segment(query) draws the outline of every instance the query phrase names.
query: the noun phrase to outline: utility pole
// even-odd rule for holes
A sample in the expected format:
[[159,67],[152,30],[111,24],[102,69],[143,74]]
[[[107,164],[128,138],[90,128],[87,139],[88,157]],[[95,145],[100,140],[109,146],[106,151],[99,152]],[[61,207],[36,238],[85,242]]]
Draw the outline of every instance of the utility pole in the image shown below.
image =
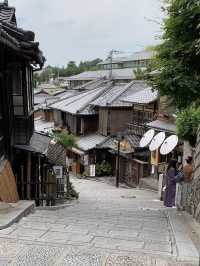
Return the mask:
[[120,176],[120,151],[121,143],[124,139],[124,137],[123,133],[118,133],[117,136],[117,155],[116,170],[116,187],[119,188]]
[[119,54],[123,52],[121,52],[113,49],[109,52],[109,55],[108,59],[110,59],[110,66],[109,79],[112,80],[113,76],[113,55],[115,54]]
[[120,169],[120,148],[121,140],[118,140],[118,144],[117,157],[117,164],[116,179],[116,187],[119,188],[119,183]]

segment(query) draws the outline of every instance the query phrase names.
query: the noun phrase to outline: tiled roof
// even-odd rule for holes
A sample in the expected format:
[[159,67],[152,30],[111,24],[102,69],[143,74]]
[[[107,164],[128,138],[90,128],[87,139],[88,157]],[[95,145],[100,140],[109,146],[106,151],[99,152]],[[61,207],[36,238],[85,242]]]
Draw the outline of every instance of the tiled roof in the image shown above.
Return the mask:
[[90,134],[92,135],[83,136],[78,139],[77,144],[78,148],[82,150],[82,151],[86,151],[96,148],[97,145],[99,145],[106,140],[106,137],[105,137],[101,135],[95,134]]
[[93,105],[103,107],[109,106],[112,107],[126,107],[132,106],[132,103],[126,102],[123,99],[127,97],[134,97],[135,93],[136,94],[142,90],[147,86],[145,82],[143,81],[133,81],[129,83],[119,84],[117,84],[113,86],[102,94],[101,96],[91,103]]
[[[121,150],[122,153],[133,153],[135,148],[139,147],[140,139],[141,138],[135,135],[126,134],[125,136],[124,134],[124,137],[128,142],[130,145],[131,149],[127,150]],[[117,151],[117,144],[116,146],[117,141],[115,137],[108,137],[102,144],[97,147],[100,148],[105,148],[110,149],[116,151]]]
[[34,105],[43,104],[48,102],[49,104],[49,101],[52,101],[50,100],[55,101],[57,98],[57,100],[60,99],[53,96],[49,96],[48,94],[41,93],[39,94],[34,95]]
[[59,101],[49,106],[52,108],[55,109],[65,112],[67,112],[73,114],[92,114],[94,113],[90,105],[90,104],[93,100],[97,98],[110,86],[109,83],[107,83],[103,85],[105,86],[101,86],[95,89],[84,92],[82,92],[74,96],[69,97],[65,99]]
[[48,107],[49,105],[54,103],[62,99],[65,99],[74,95],[77,94],[77,91],[73,90],[59,90],[59,93],[58,91],[53,93],[53,95],[47,91],[49,90],[40,90],[40,93],[38,90],[34,95],[34,105],[40,105],[38,106],[37,106],[36,110]]
[[52,138],[43,134],[37,133],[35,132],[32,137],[30,141],[29,145],[15,145],[15,148],[28,151],[31,152],[41,154],[47,157],[49,162],[52,164],[57,165],[61,165],[66,166],[66,151],[63,147],[63,146],[58,143],[55,144],[51,143]]
[[31,138],[29,145],[15,145],[15,148],[20,148],[18,149],[26,150],[31,152],[38,153],[45,155],[47,154],[49,144],[51,140],[51,138],[42,134],[36,133],[35,132]]
[[[141,60],[147,60],[152,58],[155,54],[155,52],[151,51],[142,51],[140,52],[136,52],[129,56],[119,57],[113,57],[112,62],[113,63],[118,63],[129,62]],[[110,60],[106,60],[104,61],[99,63],[99,65],[103,65],[110,64]]]
[[10,7],[8,7],[7,4],[1,3],[0,4],[0,22],[5,22],[10,23],[16,25],[15,9],[16,8]]
[[153,92],[152,88],[148,87],[147,88],[143,88],[143,89],[133,94],[123,98],[122,101],[130,103],[143,104],[147,104],[156,101],[158,98],[158,91],[154,90]]
[[44,120],[38,119],[37,118],[34,122],[35,130],[36,132],[45,133],[49,133],[49,132],[51,133],[54,128],[54,122],[48,122]]
[[[88,71],[80,73],[80,74],[69,77],[65,80],[70,81],[74,81],[79,80],[79,81],[83,80],[84,81],[88,81],[97,79],[102,78],[109,78],[110,72],[109,70],[100,70],[96,71]],[[112,79],[117,80],[131,80],[135,78],[135,76],[133,70],[133,69],[126,68],[124,69],[113,69],[112,74]]]
[[98,78],[93,80],[92,80],[82,85],[73,87],[73,90],[81,91],[86,90],[91,90],[96,88],[105,83],[106,83],[105,79],[103,78]]
[[151,122],[147,124],[146,123],[147,127],[152,128],[159,130],[165,131],[173,133],[177,132],[176,131],[176,127],[175,123],[174,123],[160,120],[156,120],[152,122]]
[[3,3],[1,4],[0,5],[0,43],[1,43],[7,46],[21,54],[23,56],[30,58],[30,62],[34,64],[39,64],[41,68],[45,62],[45,58],[44,58],[42,53],[39,49],[39,44],[38,42],[34,42],[35,38],[35,34],[33,32],[29,31],[25,31],[17,27],[17,25],[15,15],[15,9],[13,8],[8,7],[8,5],[4,3]]

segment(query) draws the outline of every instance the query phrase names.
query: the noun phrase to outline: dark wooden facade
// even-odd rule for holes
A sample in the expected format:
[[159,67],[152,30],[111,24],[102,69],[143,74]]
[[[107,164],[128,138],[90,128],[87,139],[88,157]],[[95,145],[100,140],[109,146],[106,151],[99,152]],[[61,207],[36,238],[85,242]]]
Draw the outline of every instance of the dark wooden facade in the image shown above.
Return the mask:
[[125,107],[105,107],[103,108],[99,108],[99,126],[98,130],[100,134],[105,135],[103,136],[115,135],[119,132],[122,132],[126,130],[127,128],[127,124],[132,122],[132,109],[130,106],[129,108]]
[[41,69],[44,63],[45,59],[39,49],[39,43],[34,42],[35,36],[33,32],[29,31],[25,31],[17,27],[17,25],[14,8],[9,7],[7,2],[0,4],[0,25],[1,23],[0,32],[0,163],[6,160],[10,161],[12,166],[14,166],[15,158],[15,145],[28,145],[34,130],[34,122],[33,113],[34,109],[33,102],[33,94],[32,85],[33,71]]
[[[17,28],[14,9],[11,8],[6,4],[0,4],[0,21],[2,25],[0,37],[0,122],[1,126],[0,133],[0,146],[3,147],[1,150],[5,157],[11,160],[13,156],[12,149],[15,144],[28,144],[33,132],[34,127],[33,116],[33,92],[32,87],[33,65],[39,65],[40,69],[44,63],[44,59],[41,52],[38,48],[38,43],[34,43],[34,33],[29,31],[28,32]],[[2,15],[6,12],[14,15],[6,18]]]
[[54,110],[54,121],[56,126],[59,127],[66,129],[69,133],[71,133],[75,135],[88,135],[86,134],[96,133],[98,130],[98,116],[97,114],[91,115],[87,115],[71,114],[66,112],[62,112],[58,110]]

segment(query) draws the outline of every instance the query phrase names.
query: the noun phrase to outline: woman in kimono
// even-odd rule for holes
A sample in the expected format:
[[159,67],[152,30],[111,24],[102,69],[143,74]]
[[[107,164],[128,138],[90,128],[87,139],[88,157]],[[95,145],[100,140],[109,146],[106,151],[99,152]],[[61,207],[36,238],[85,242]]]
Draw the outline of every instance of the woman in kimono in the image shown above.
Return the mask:
[[166,186],[164,198],[164,206],[169,207],[174,207],[175,205],[176,189],[176,185],[177,167],[176,169],[177,160],[173,159],[169,162],[169,163],[166,174]]

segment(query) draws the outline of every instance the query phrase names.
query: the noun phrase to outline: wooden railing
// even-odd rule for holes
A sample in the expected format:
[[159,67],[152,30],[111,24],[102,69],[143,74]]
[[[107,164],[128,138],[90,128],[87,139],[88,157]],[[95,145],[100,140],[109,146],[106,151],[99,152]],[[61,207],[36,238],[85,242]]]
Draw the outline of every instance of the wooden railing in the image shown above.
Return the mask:
[[67,187],[66,182],[66,177],[69,173],[65,173],[65,177],[64,175],[63,178],[57,179],[53,173],[51,169],[44,169],[44,172],[47,172],[42,176],[36,176],[35,178],[28,182],[26,177],[24,175],[24,168],[25,167],[21,166],[21,178],[17,178],[18,191],[20,196],[20,199],[25,200],[34,200],[37,207],[38,206],[53,206],[55,205],[57,200],[66,198],[65,197],[65,193],[68,191],[65,191],[65,187]]
[[146,131],[146,130],[145,126],[136,124],[128,124],[128,133],[130,134],[134,134],[138,136],[143,136]]

